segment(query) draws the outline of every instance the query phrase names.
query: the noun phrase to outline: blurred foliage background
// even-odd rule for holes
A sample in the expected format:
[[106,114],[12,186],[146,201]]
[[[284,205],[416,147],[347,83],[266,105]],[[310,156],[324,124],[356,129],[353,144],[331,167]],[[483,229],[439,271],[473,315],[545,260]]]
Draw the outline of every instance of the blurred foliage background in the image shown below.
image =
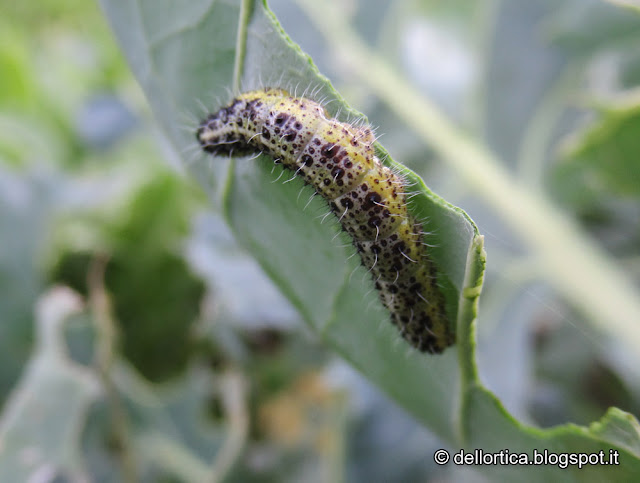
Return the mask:
[[[0,3],[0,449],[0,481],[23,481],[38,474],[42,481],[214,481],[225,476],[234,481],[370,481],[481,478],[459,468],[434,466],[431,456],[443,444],[318,343],[252,260],[241,252],[199,185],[182,173],[179,157],[162,138],[96,4],[74,0]],[[601,1],[402,1],[346,2],[345,13],[359,33],[420,89],[474,135],[481,137],[517,177],[546,192],[637,281],[640,275],[640,52],[640,17]],[[478,326],[479,365],[482,378],[516,417],[543,427],[568,422],[586,424],[600,417],[610,405],[639,414],[640,386],[635,354],[626,354],[609,336],[582,323],[583,316],[550,288],[507,227],[408,131],[382,103],[352,80],[295,2],[275,0],[270,4],[285,28],[351,103],[367,114],[390,152],[424,177],[431,189],[469,212],[487,238],[489,266]]]

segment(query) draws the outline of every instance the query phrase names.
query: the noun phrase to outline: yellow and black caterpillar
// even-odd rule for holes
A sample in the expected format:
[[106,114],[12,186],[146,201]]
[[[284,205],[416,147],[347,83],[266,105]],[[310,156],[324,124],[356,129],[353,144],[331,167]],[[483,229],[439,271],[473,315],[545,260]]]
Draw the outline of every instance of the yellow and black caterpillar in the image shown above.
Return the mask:
[[256,153],[268,154],[301,177],[325,199],[345,230],[351,237],[364,265],[372,274],[382,302],[391,313],[391,319],[406,340],[421,351],[439,353],[454,343],[455,337],[446,315],[443,296],[437,283],[436,270],[424,242],[423,225],[407,210],[407,184],[403,178],[381,163],[374,151],[374,137],[369,126],[357,127],[329,118],[324,108],[317,102],[304,98],[293,97],[281,89],[264,89],[244,93],[233,100],[229,105],[210,115],[201,123],[197,131],[197,139],[204,150],[215,155],[246,155]]

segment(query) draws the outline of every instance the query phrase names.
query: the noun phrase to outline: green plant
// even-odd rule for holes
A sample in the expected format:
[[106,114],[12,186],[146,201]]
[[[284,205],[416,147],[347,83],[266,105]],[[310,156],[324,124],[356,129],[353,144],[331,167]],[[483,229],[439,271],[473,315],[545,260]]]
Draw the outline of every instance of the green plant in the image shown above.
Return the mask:
[[[340,2],[229,0],[176,2],[105,0],[99,2],[162,130],[144,129],[147,112],[97,10],[69,0],[30,7],[4,6],[0,70],[16,73],[0,80],[0,268],[0,481],[65,478],[107,481],[300,481],[422,481],[432,476],[458,482],[470,468],[498,481],[632,481],[640,472],[639,438],[640,378],[637,368],[640,257],[637,94],[640,77],[638,12],[596,0]],[[318,197],[297,179],[284,183],[271,159],[213,159],[201,153],[194,134],[200,119],[241,91],[268,85],[321,98],[332,115],[348,123],[363,116],[346,102],[359,106],[383,135],[376,148],[385,164],[405,171],[417,190],[408,208],[427,224],[435,262],[448,283],[443,288],[457,320],[457,344],[441,355],[419,354],[398,338],[347,238]],[[435,464],[435,451],[443,446],[453,453],[474,449],[487,453],[591,454],[608,460],[615,451],[619,465],[579,465],[562,460],[536,466]],[[347,368],[354,367],[406,411],[405,415]],[[187,167],[187,178],[161,164],[166,153]],[[114,103],[130,111],[113,121]],[[70,288],[44,289],[48,283],[63,284]]]
[[[461,296],[458,326],[458,357],[407,357],[393,347],[391,330],[371,331],[370,322],[360,315],[363,294],[357,283],[346,283],[351,267],[343,268],[344,254],[326,250],[335,227],[320,228],[296,203],[299,186],[285,187],[268,182],[270,168],[263,162],[217,162],[207,170],[207,188],[212,189],[237,237],[328,344],[450,444],[494,450],[507,446],[512,452],[543,448],[553,451],[593,452],[605,447],[615,447],[624,454],[624,464],[618,468],[590,467],[587,474],[607,478],[614,474],[631,476],[640,470],[633,448],[616,434],[637,432],[637,423],[632,416],[615,409],[589,429],[569,425],[541,431],[515,421],[477,377],[473,326],[483,270],[482,239],[461,213],[443,204],[426,190],[420,200],[438,235],[438,246],[448,249],[437,258],[441,268],[453,278]],[[343,61],[362,87],[379,96],[382,101],[458,173],[465,183],[512,229],[540,266],[538,274],[583,312],[589,314],[609,332],[625,338],[636,347],[640,342],[636,316],[640,311],[640,299],[616,264],[540,191],[514,175],[496,157],[453,126],[436,107],[400,77],[384,58],[370,50],[345,21],[345,14],[333,2],[326,5],[303,1],[298,4],[321,34],[335,62]],[[193,6],[166,21],[156,16],[151,5],[143,3],[133,7],[121,2],[104,0],[103,5],[161,125],[179,150],[192,144],[191,134],[181,132],[175,115],[180,111],[196,112],[197,101],[266,84],[303,89],[312,85],[323,99],[332,100],[328,109],[344,118],[355,114],[284,32],[265,3],[248,1],[226,4]],[[551,466],[526,469],[531,478],[558,473]],[[486,469],[503,477],[518,468]],[[585,474],[585,469],[562,473],[567,480]],[[464,284],[460,275],[466,259]],[[322,209],[313,204],[311,213]]]

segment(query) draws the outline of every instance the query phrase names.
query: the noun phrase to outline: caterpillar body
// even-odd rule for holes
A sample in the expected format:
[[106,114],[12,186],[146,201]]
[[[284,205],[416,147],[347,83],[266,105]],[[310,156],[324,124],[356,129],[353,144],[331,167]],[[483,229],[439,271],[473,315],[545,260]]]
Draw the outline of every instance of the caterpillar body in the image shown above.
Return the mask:
[[351,237],[364,266],[371,272],[382,303],[390,312],[392,322],[411,345],[424,352],[439,353],[455,342],[455,335],[446,315],[443,296],[437,283],[436,268],[428,253],[421,224],[407,209],[407,183],[401,176],[382,164],[374,150],[374,135],[368,126],[358,127],[330,118],[320,103],[304,98],[293,97],[284,90],[267,88],[241,94],[230,103],[202,121],[197,131],[197,139],[206,152],[216,155],[246,155],[256,153],[266,153],[299,176],[325,199],[345,230]]

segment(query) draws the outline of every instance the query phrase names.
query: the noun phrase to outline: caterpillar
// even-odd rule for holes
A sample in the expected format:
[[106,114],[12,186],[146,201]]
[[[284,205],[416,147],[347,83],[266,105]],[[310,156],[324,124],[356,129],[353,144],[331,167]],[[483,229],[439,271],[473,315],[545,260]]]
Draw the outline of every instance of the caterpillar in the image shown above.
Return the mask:
[[227,106],[207,116],[198,127],[196,137],[203,150],[214,155],[242,156],[259,153],[267,154],[299,176],[328,202],[331,210],[338,218],[342,227],[350,236],[363,264],[371,273],[383,305],[389,310],[392,322],[411,345],[423,352],[439,353],[455,342],[455,335],[446,315],[444,299],[437,282],[435,265],[429,256],[421,224],[407,209],[408,185],[403,177],[382,164],[374,149],[374,136],[369,126],[355,126],[330,118],[322,104],[303,97],[294,97],[282,89],[266,88],[241,94]]

